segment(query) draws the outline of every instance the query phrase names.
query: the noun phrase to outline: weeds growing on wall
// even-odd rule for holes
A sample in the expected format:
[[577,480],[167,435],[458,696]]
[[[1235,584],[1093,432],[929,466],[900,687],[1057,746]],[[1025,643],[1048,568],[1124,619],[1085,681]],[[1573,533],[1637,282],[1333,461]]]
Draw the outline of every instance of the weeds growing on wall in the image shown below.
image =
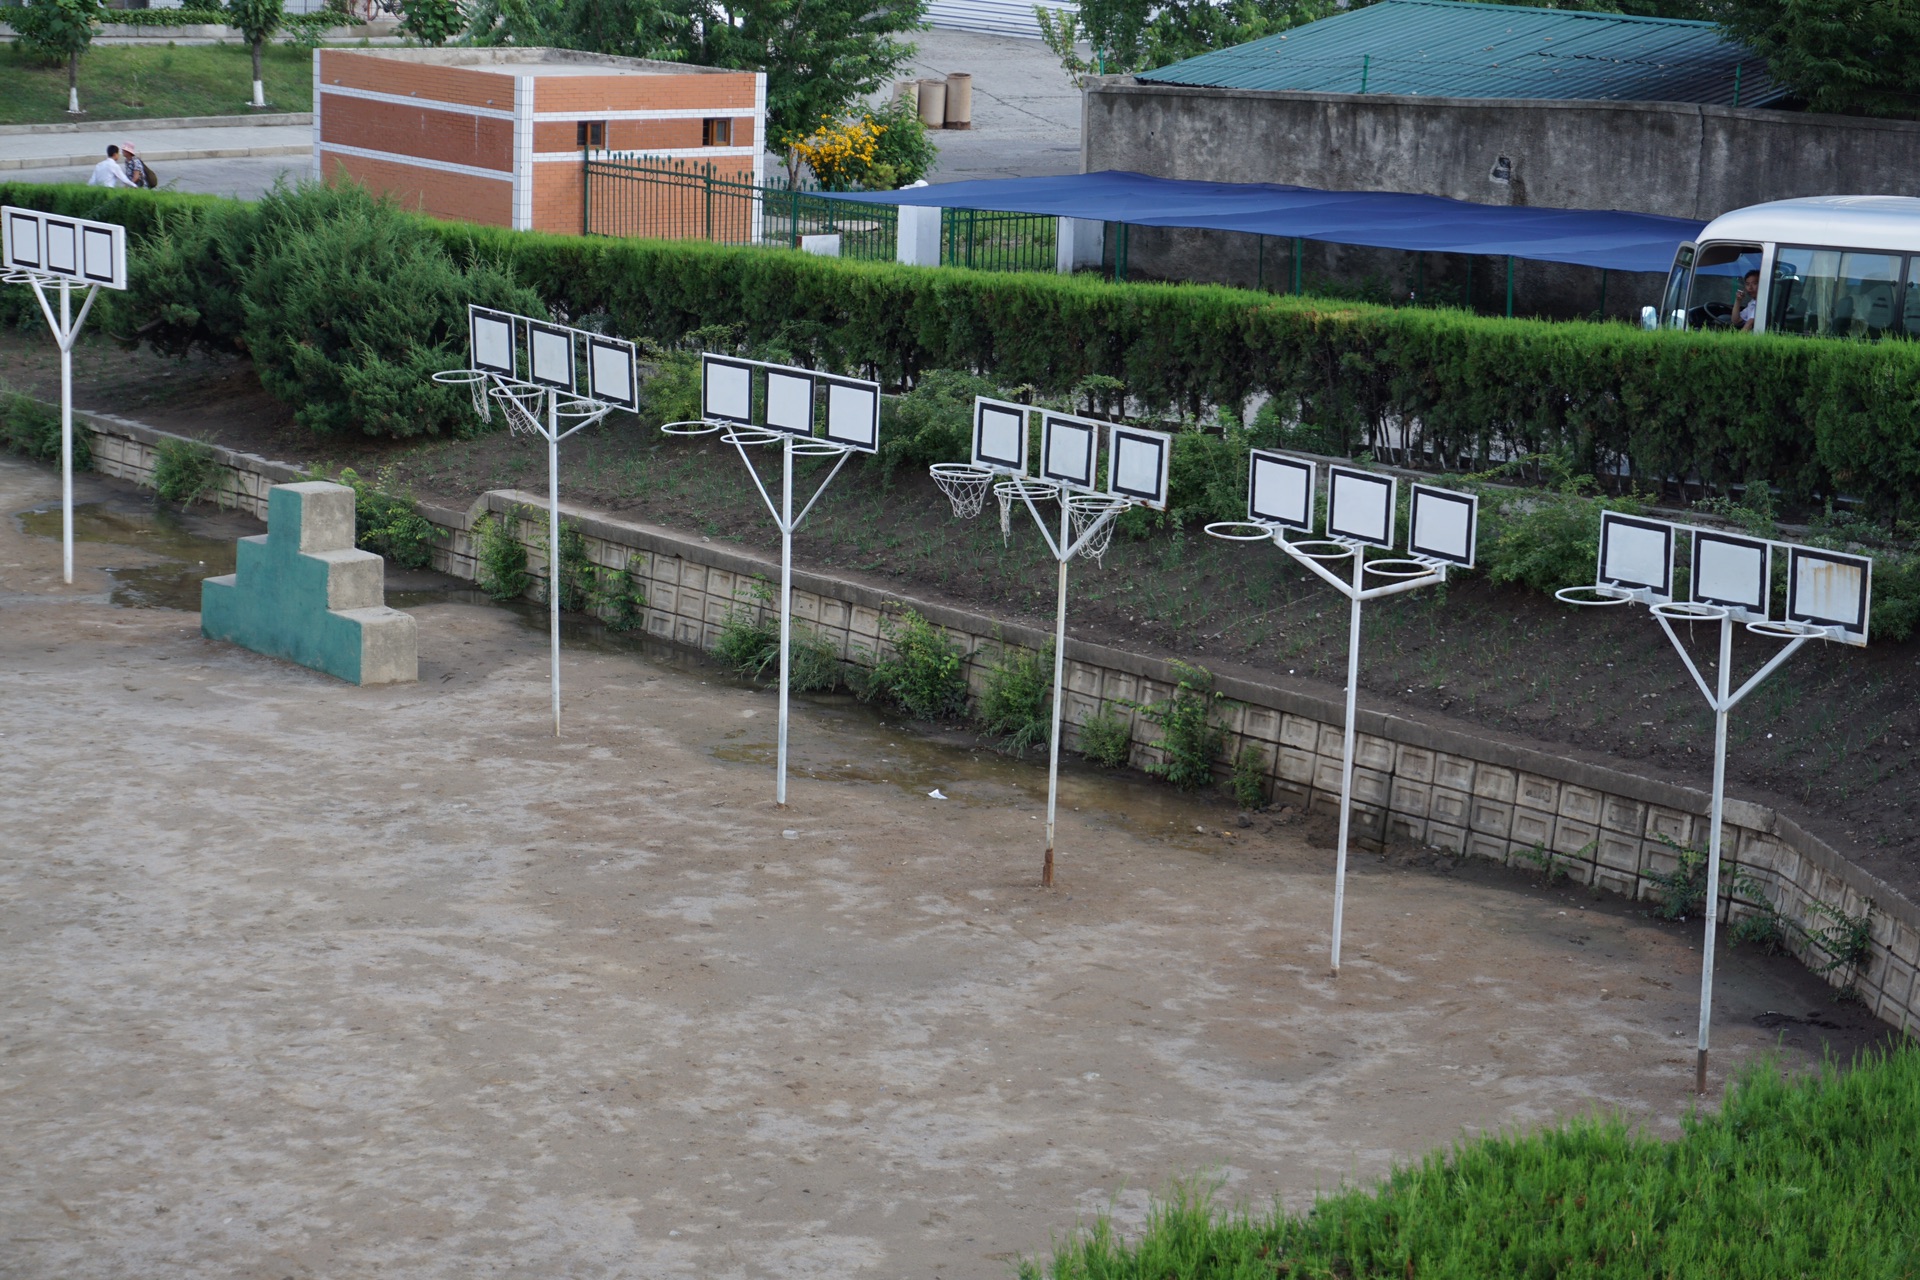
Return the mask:
[[909,607],[898,617],[888,616],[881,620],[881,634],[887,646],[869,669],[855,680],[855,691],[863,700],[882,702],[917,720],[950,721],[963,715],[969,698],[962,649],[945,631]]
[[[736,605],[726,613],[713,653],[720,662],[737,675],[758,681],[777,680],[779,669],[779,617],[774,605],[774,588],[766,582],[757,582],[754,587],[755,605]],[[796,625],[792,630],[789,645],[789,687],[796,692],[825,692],[840,687],[846,676],[831,639],[810,628]]]
[[490,513],[482,517],[472,528],[477,583],[488,596],[497,601],[515,600],[525,596],[534,581],[528,567],[529,562],[527,549],[517,536],[517,528],[524,515],[518,507],[505,516]]
[[1051,642],[1041,651],[1003,648],[998,659],[988,671],[979,704],[978,717],[983,731],[998,738],[1000,748],[1017,756],[1048,742],[1051,728],[1054,659]]
[[1265,750],[1249,742],[1236,754],[1229,784],[1237,804],[1244,809],[1258,808],[1267,802],[1266,779],[1268,758]]
[[[585,538],[577,523],[563,518],[560,525],[560,554],[558,558],[559,606],[562,612],[585,612],[591,604],[597,571],[587,552]],[[542,580],[541,603],[549,603],[547,592],[552,590],[554,557],[548,552],[543,525],[541,548],[549,567],[548,572]]]
[[160,499],[184,505],[217,495],[224,471],[211,444],[198,440],[164,438],[155,446],[152,483]]
[[1112,704],[1102,704],[1099,710],[1079,727],[1075,748],[1088,760],[1105,768],[1121,768],[1129,762],[1132,748],[1132,729],[1126,717]]
[[1167,699],[1141,707],[1142,715],[1161,728],[1163,736],[1150,745],[1160,749],[1163,760],[1145,766],[1148,772],[1166,779],[1181,790],[1191,791],[1213,784],[1212,764],[1223,748],[1227,730],[1215,721],[1215,708],[1225,697],[1213,689],[1214,677],[1207,669],[1175,660],[1171,664],[1176,674],[1176,687]]
[[[430,566],[435,527],[420,513],[411,497],[398,490],[390,474],[383,472],[371,482],[360,476],[353,468],[344,468],[337,481],[352,488],[355,494],[356,546],[383,556],[389,563],[402,568],[418,569]],[[326,478],[316,471],[316,478]]]
[[630,556],[623,567],[593,566],[589,608],[613,632],[626,632],[635,630],[644,624],[647,598],[638,558]]
[[[59,413],[29,396],[11,392],[0,392],[0,446],[36,461],[57,464],[60,458],[61,428]],[[73,467],[75,471],[92,470],[91,433],[75,424],[72,441]]]

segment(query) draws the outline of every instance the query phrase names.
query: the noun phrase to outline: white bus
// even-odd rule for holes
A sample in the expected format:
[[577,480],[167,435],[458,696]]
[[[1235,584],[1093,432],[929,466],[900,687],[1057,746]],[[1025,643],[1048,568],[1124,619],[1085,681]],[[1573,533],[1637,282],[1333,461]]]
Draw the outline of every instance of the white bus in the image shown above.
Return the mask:
[[1859,338],[1920,337],[1920,198],[1869,195],[1812,197],[1771,202],[1731,211],[1707,223],[1697,240],[1679,247],[1659,308],[1643,307],[1641,320],[1646,327],[1747,329],[1753,331]]

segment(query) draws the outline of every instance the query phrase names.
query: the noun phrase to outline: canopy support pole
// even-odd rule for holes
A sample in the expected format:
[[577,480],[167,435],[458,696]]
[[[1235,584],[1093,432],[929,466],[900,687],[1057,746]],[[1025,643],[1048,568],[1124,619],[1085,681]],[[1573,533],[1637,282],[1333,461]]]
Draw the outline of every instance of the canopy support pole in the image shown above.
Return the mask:
[[1302,241],[1301,237],[1294,237],[1293,244],[1292,291],[1296,296],[1302,292],[1301,272],[1302,266]]
[[1125,282],[1128,277],[1129,226],[1123,222],[1118,224],[1116,252],[1116,281]]
[[1608,269],[1602,268],[1601,273],[1599,308],[1599,315],[1602,320],[1606,319],[1607,301]]
[[1508,318],[1512,318],[1514,313],[1514,256],[1508,255],[1506,259],[1506,308],[1505,313]]
[[1257,249],[1256,284],[1256,290],[1264,291],[1264,252],[1266,236],[1256,236]]

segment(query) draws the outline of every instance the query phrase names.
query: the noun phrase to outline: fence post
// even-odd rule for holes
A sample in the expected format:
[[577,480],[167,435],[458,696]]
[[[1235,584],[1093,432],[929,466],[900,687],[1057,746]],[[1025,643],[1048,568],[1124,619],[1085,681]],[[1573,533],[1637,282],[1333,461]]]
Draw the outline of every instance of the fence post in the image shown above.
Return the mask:
[[582,185],[583,191],[581,233],[584,237],[591,233],[590,211],[591,207],[591,179],[592,173],[588,150],[582,148]]
[[709,163],[704,166],[705,202],[705,237],[710,243],[714,240],[713,230],[714,166]]

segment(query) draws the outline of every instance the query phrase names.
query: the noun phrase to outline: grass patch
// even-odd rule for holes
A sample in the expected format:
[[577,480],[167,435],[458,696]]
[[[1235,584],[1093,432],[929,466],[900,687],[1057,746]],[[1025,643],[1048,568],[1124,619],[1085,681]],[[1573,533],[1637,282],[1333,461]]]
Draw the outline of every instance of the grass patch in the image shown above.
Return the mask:
[[986,676],[978,717],[985,732],[1000,738],[1001,749],[1020,756],[1029,748],[1047,744],[1051,731],[1054,653],[1050,643],[1042,650],[1005,650]]
[[[59,414],[29,396],[11,392],[0,392],[0,446],[40,462],[58,464],[61,447],[61,424]],[[91,434],[76,424],[71,440],[74,471],[91,471]]]
[[[0,46],[0,124],[64,122],[74,119],[101,121],[150,118],[246,114],[251,91],[251,51],[241,43],[183,47],[169,44],[157,47],[95,45],[82,56],[78,78],[83,117],[68,117],[66,65],[46,66],[11,45]],[[303,112],[311,110],[312,55],[289,45],[272,45],[263,51],[263,75],[268,100],[278,111]],[[164,184],[167,177],[163,164],[158,175]]]
[[1582,1118],[1527,1136],[1502,1136],[1463,1142],[1392,1173],[1376,1187],[1327,1196],[1304,1215],[1217,1210],[1204,1187],[1184,1186],[1154,1207],[1140,1239],[1126,1242],[1105,1217],[1058,1249],[1050,1261],[1023,1263],[1021,1280],[1225,1280],[1229,1277],[1348,1277],[1352,1280],[1492,1280],[1499,1277],[1689,1278],[1892,1277],[1913,1275],[1920,1240],[1920,1051],[1905,1049],[1807,1078],[1785,1081],[1771,1062],[1754,1065],[1733,1082],[1719,1114],[1688,1116],[1678,1141],[1660,1141],[1631,1133],[1618,1118]]
[[[716,659],[738,675],[758,681],[777,681],[779,673],[779,618],[771,585],[763,582],[755,586],[756,605],[731,608],[725,618],[713,652]],[[843,681],[843,669],[831,640],[806,626],[794,625],[790,639],[790,685],[793,692],[822,692],[836,689]]]
[[1106,768],[1118,768],[1126,765],[1131,755],[1132,731],[1128,721],[1113,705],[1102,705],[1100,709],[1081,726],[1077,738],[1077,749],[1087,760]]
[[945,631],[909,607],[898,619],[889,616],[881,620],[881,632],[891,651],[878,656],[872,668],[855,682],[855,691],[863,700],[882,702],[916,720],[949,722],[959,719],[967,708],[968,690],[964,669],[964,653]]
[[185,505],[217,494],[224,470],[211,444],[198,440],[170,438],[161,440],[155,449],[152,477],[155,490],[160,499]]

